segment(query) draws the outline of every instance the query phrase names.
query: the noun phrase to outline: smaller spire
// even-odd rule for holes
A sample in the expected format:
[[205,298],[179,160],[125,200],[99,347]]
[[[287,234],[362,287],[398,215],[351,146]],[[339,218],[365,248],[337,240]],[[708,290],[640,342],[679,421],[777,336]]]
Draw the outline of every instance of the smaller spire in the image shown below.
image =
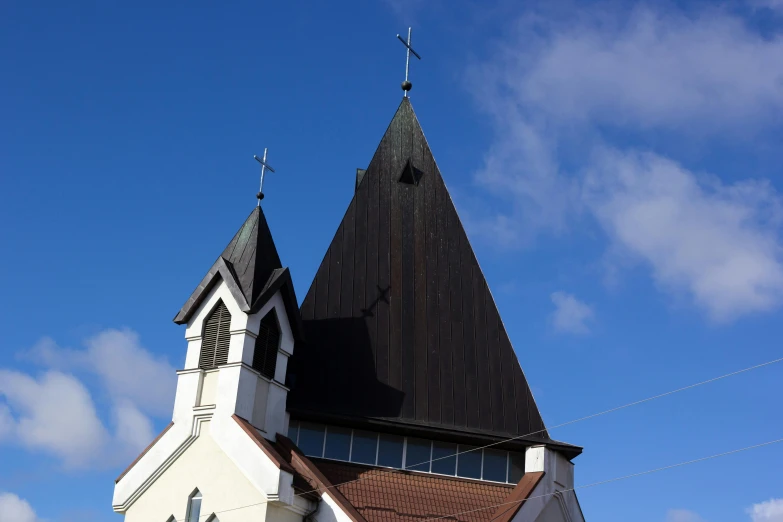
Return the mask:
[[408,91],[410,91],[412,87],[412,83],[408,80],[409,72],[409,65],[411,52],[415,56],[421,61],[421,57],[411,46],[411,26],[408,30],[407,42],[397,33],[397,37],[403,44],[407,49],[406,53],[406,57],[405,80],[402,82],[401,87],[404,92],[404,97],[408,97]]
[[258,203],[257,206],[260,206],[260,202],[264,197],[263,190],[263,186],[265,170],[267,169],[274,174],[275,170],[267,162],[267,153],[268,149],[266,147],[264,150],[263,158],[259,158],[256,154],[253,158],[261,164],[260,187],[259,191],[257,194]]

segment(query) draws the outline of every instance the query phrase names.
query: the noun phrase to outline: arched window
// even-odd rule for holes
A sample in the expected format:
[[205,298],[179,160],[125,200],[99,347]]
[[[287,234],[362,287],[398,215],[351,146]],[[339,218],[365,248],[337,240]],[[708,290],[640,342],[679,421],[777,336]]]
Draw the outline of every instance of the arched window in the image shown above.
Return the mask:
[[220,300],[217,305],[205,320],[202,336],[202,343],[199,364],[199,368],[206,369],[212,369],[227,362],[229,348],[231,316],[225,304]]
[[187,522],[199,522],[201,508],[202,496],[199,490],[197,488],[190,496],[188,500],[186,519]]
[[256,339],[253,357],[252,367],[263,375],[271,379],[274,378],[277,356],[281,336],[280,329],[274,309],[269,311],[261,321],[259,333]]

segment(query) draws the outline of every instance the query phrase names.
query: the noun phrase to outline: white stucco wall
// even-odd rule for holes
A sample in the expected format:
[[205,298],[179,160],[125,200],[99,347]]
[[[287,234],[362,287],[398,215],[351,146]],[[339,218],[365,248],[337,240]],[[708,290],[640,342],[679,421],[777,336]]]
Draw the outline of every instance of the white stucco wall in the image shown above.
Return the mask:
[[327,491],[322,495],[322,499],[315,514],[315,519],[319,522],[352,522],[352,520],[342,509],[339,505]]
[[125,522],[164,522],[172,515],[179,520],[185,520],[188,498],[195,489],[199,490],[203,495],[201,515],[205,515],[252,504],[256,505],[242,509],[217,513],[221,522],[255,520],[264,521],[266,516],[266,495],[252,484],[215,442],[210,434],[209,422],[205,422],[198,439],[127,509]]
[[525,473],[544,471],[544,476],[513,518],[511,522],[585,522],[574,491],[574,481],[573,463],[558,453],[543,446],[535,446],[527,449],[525,459]]

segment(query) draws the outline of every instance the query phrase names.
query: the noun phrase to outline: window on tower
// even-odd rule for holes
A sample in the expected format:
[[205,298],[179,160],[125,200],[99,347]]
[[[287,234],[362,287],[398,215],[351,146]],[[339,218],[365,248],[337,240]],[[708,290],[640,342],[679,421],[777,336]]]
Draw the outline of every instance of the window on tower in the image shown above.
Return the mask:
[[280,329],[275,311],[272,308],[264,317],[261,321],[258,335],[256,338],[252,366],[258,372],[270,379],[274,378],[277,356],[281,335]]
[[199,368],[207,370],[215,368],[227,362],[230,338],[230,328],[231,316],[225,304],[221,299],[205,320],[202,335],[202,343],[199,362]]

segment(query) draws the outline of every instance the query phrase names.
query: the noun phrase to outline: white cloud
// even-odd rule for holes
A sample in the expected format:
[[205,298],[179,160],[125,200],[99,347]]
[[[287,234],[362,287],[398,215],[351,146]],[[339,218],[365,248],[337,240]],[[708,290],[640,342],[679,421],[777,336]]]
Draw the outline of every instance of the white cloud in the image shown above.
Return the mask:
[[[129,330],[109,329],[88,339],[84,350],[61,348],[50,337],[40,340],[25,356],[51,369],[38,378],[16,371],[0,369],[0,397],[4,396],[8,404],[0,403],[0,437],[32,450],[39,450],[58,457],[69,467],[115,464],[135,455],[154,438],[153,426],[149,415],[170,415],[175,384],[175,371],[166,361],[157,359],[140,345],[137,334]],[[90,373],[99,376],[99,382],[110,398],[111,431],[101,419],[89,390],[75,374]]]
[[114,412],[116,427],[116,436],[118,441],[125,447],[138,449],[146,447],[154,438],[154,433],[152,424],[149,418],[144,414],[130,401],[123,400],[115,406]]
[[750,4],[756,7],[763,8],[768,8],[774,10],[783,10],[783,0],[751,0]]
[[6,492],[0,492],[0,521],[5,522],[36,522],[39,520],[34,511],[28,502],[12,493]]
[[581,11],[566,19],[526,16],[517,26],[512,40],[503,47],[502,67],[492,63],[489,74],[495,82],[494,89],[502,89],[510,99],[523,102],[528,109],[542,112],[561,123],[594,122],[636,127],[676,126],[707,131],[735,129],[738,123],[753,126],[774,123],[783,106],[783,38],[766,38],[748,28],[741,19],[716,10],[705,11],[696,16],[639,8],[629,14],[607,15]]
[[473,226],[501,246],[518,247],[542,232],[560,234],[579,223],[597,223],[608,238],[610,259],[645,263],[661,289],[686,294],[714,320],[725,321],[745,314],[770,310],[783,302],[783,244],[780,237],[783,200],[768,182],[751,180],[723,183],[713,176],[696,174],[665,155],[636,150],[622,140],[626,130],[676,136],[679,141],[708,136],[745,137],[780,122],[783,111],[783,38],[758,36],[739,19],[716,9],[693,16],[644,8],[623,17],[576,10],[566,18],[526,15],[491,60],[478,69],[474,91],[478,102],[493,118],[496,136],[475,179],[498,199],[486,215],[475,217]]
[[106,388],[116,401],[130,400],[146,411],[161,415],[170,413],[176,384],[175,370],[167,361],[155,357],[140,344],[138,334],[128,329],[107,329],[85,340],[86,350],[78,350],[60,347],[50,338],[42,338],[30,351],[27,357],[50,367],[65,369],[88,370],[99,376]]
[[781,499],[773,499],[753,505],[747,511],[751,518],[752,522],[783,522],[783,498]]
[[702,518],[696,513],[692,511],[683,509],[672,509],[667,512],[666,522],[704,522],[704,519]]
[[91,397],[85,386],[75,377],[55,371],[47,372],[37,380],[23,373],[0,369],[0,395],[5,396],[16,416],[12,427],[14,438],[22,445],[31,449],[39,449],[62,458],[66,466],[83,466],[101,455],[95,455],[106,443],[108,434],[99,419]]
[[14,424],[11,414],[10,410],[6,404],[0,402],[0,441],[7,437],[12,431]]
[[552,315],[552,321],[556,330],[563,332],[578,334],[584,334],[589,333],[588,323],[594,316],[594,312],[592,308],[572,295],[564,292],[555,292],[551,294],[551,299],[556,308]]
[[130,400],[146,411],[161,414],[170,414],[176,383],[175,369],[164,360],[155,358],[140,345],[137,334],[130,330],[106,330],[87,340],[87,355],[96,372],[101,376],[107,388],[114,397]]
[[607,150],[594,163],[585,181],[585,200],[609,236],[615,248],[643,261],[650,266],[657,282],[666,288],[686,289],[714,320],[727,320],[748,312],[765,311],[779,305],[783,297],[783,267],[778,234],[781,198],[768,183],[746,181],[728,186],[713,178],[700,182],[695,175],[671,160],[649,153],[622,153]]

